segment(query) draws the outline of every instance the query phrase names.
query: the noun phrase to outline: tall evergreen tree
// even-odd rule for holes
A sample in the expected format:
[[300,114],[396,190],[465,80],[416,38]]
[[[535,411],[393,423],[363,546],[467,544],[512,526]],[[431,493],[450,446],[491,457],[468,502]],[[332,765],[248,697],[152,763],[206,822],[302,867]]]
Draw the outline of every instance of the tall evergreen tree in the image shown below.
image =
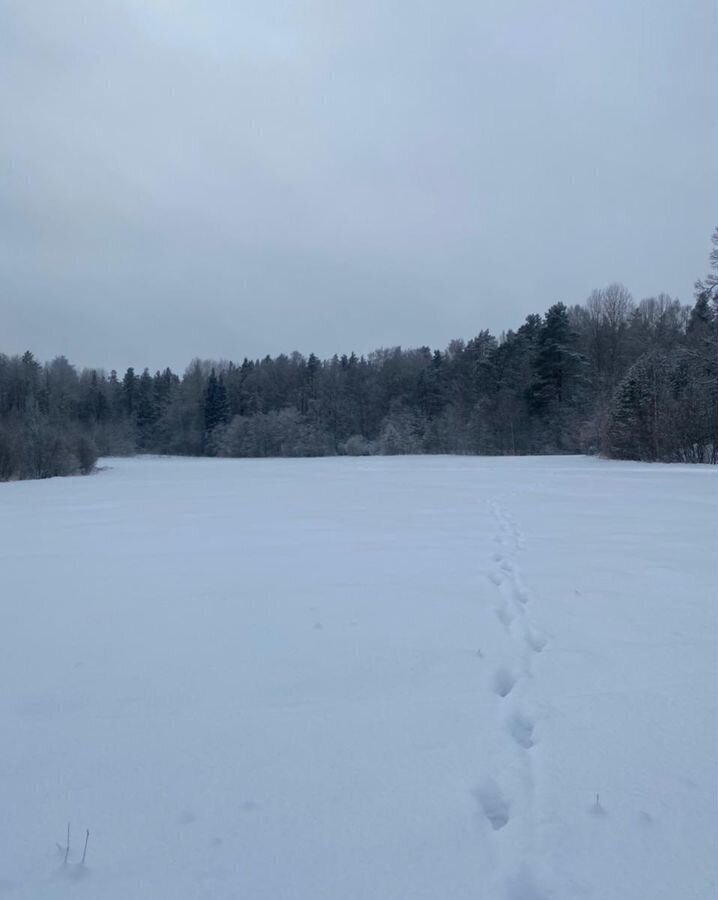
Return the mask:
[[227,393],[222,374],[217,378],[214,367],[210,373],[207,384],[204,402],[204,421],[206,434],[210,434],[219,426],[227,423],[230,415],[230,408]]

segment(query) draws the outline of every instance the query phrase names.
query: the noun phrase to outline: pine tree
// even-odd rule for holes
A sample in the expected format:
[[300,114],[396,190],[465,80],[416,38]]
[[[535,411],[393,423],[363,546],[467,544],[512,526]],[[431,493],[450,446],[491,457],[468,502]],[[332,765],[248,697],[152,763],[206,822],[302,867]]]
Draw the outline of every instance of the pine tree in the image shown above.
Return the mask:
[[227,423],[230,416],[230,411],[226,388],[222,374],[217,378],[215,370],[213,367],[208,379],[204,402],[204,418],[205,430],[208,436],[219,426]]
[[528,396],[530,410],[541,418],[545,433],[540,451],[577,450],[577,426],[575,414],[582,398],[586,360],[577,348],[576,336],[572,330],[566,306],[558,302],[547,311],[540,329],[533,365],[534,379],[529,389]]
[[154,427],[159,417],[160,411],[156,399],[153,379],[146,367],[137,382],[135,415],[137,428],[138,448],[143,449],[151,449],[153,445]]
[[124,375],[122,383],[122,391],[124,410],[126,416],[131,417],[135,414],[137,387],[138,379],[132,367],[129,367]]

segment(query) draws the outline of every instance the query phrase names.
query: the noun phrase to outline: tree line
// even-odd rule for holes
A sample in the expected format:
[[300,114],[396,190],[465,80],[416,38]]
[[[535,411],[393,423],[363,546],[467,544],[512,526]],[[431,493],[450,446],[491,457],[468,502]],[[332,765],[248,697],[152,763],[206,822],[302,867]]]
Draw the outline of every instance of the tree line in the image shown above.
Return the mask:
[[90,472],[99,456],[142,452],[233,457],[302,456],[436,453],[496,455],[582,453],[649,461],[716,462],[718,449],[718,228],[714,234],[710,275],[697,283],[692,307],[664,294],[636,302],[620,283],[593,292],[583,305],[554,304],[542,315],[529,315],[521,326],[497,338],[484,329],[469,341],[453,340],[445,350],[389,348],[363,356],[345,355],[323,360],[297,353],[241,362],[194,360],[181,376],[171,370],[116,373],[93,369],[77,370],[62,356],[42,366],[29,351],[22,356],[0,356],[0,480]]

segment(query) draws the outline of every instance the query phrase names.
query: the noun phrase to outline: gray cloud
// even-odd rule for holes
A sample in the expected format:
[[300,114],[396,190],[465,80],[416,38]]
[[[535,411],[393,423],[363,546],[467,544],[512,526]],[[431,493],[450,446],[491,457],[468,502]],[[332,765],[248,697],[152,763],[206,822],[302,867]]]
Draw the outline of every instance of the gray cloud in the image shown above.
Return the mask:
[[238,358],[299,349],[324,355],[397,343],[443,345],[452,337],[511,327],[556,301],[579,302],[596,286],[621,279],[638,297],[665,291],[690,301],[693,279],[703,274],[715,215],[718,87],[712,69],[718,15],[713,3],[535,0],[477,2],[231,2],[227,0],[59,0],[55,3],[0,0],[0,278],[1,350],[16,352],[31,346],[42,358],[64,353],[83,365],[181,367],[194,355]]

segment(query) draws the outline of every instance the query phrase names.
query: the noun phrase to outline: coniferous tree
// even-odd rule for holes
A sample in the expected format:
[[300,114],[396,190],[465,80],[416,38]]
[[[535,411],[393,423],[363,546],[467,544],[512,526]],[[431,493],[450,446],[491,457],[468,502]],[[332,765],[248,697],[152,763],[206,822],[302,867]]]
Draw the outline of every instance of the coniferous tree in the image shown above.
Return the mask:
[[204,400],[204,422],[206,435],[210,436],[218,427],[227,423],[230,416],[230,407],[222,373],[217,378],[214,367],[209,374]]
[[122,394],[124,406],[124,411],[127,417],[134,417],[136,410],[136,404],[137,384],[138,380],[133,368],[129,367],[123,377],[122,386]]
[[156,400],[155,386],[149,371],[146,367],[137,382],[135,394],[135,416],[137,431],[137,439],[138,449],[144,450],[151,449],[154,445],[154,428],[160,413]]

